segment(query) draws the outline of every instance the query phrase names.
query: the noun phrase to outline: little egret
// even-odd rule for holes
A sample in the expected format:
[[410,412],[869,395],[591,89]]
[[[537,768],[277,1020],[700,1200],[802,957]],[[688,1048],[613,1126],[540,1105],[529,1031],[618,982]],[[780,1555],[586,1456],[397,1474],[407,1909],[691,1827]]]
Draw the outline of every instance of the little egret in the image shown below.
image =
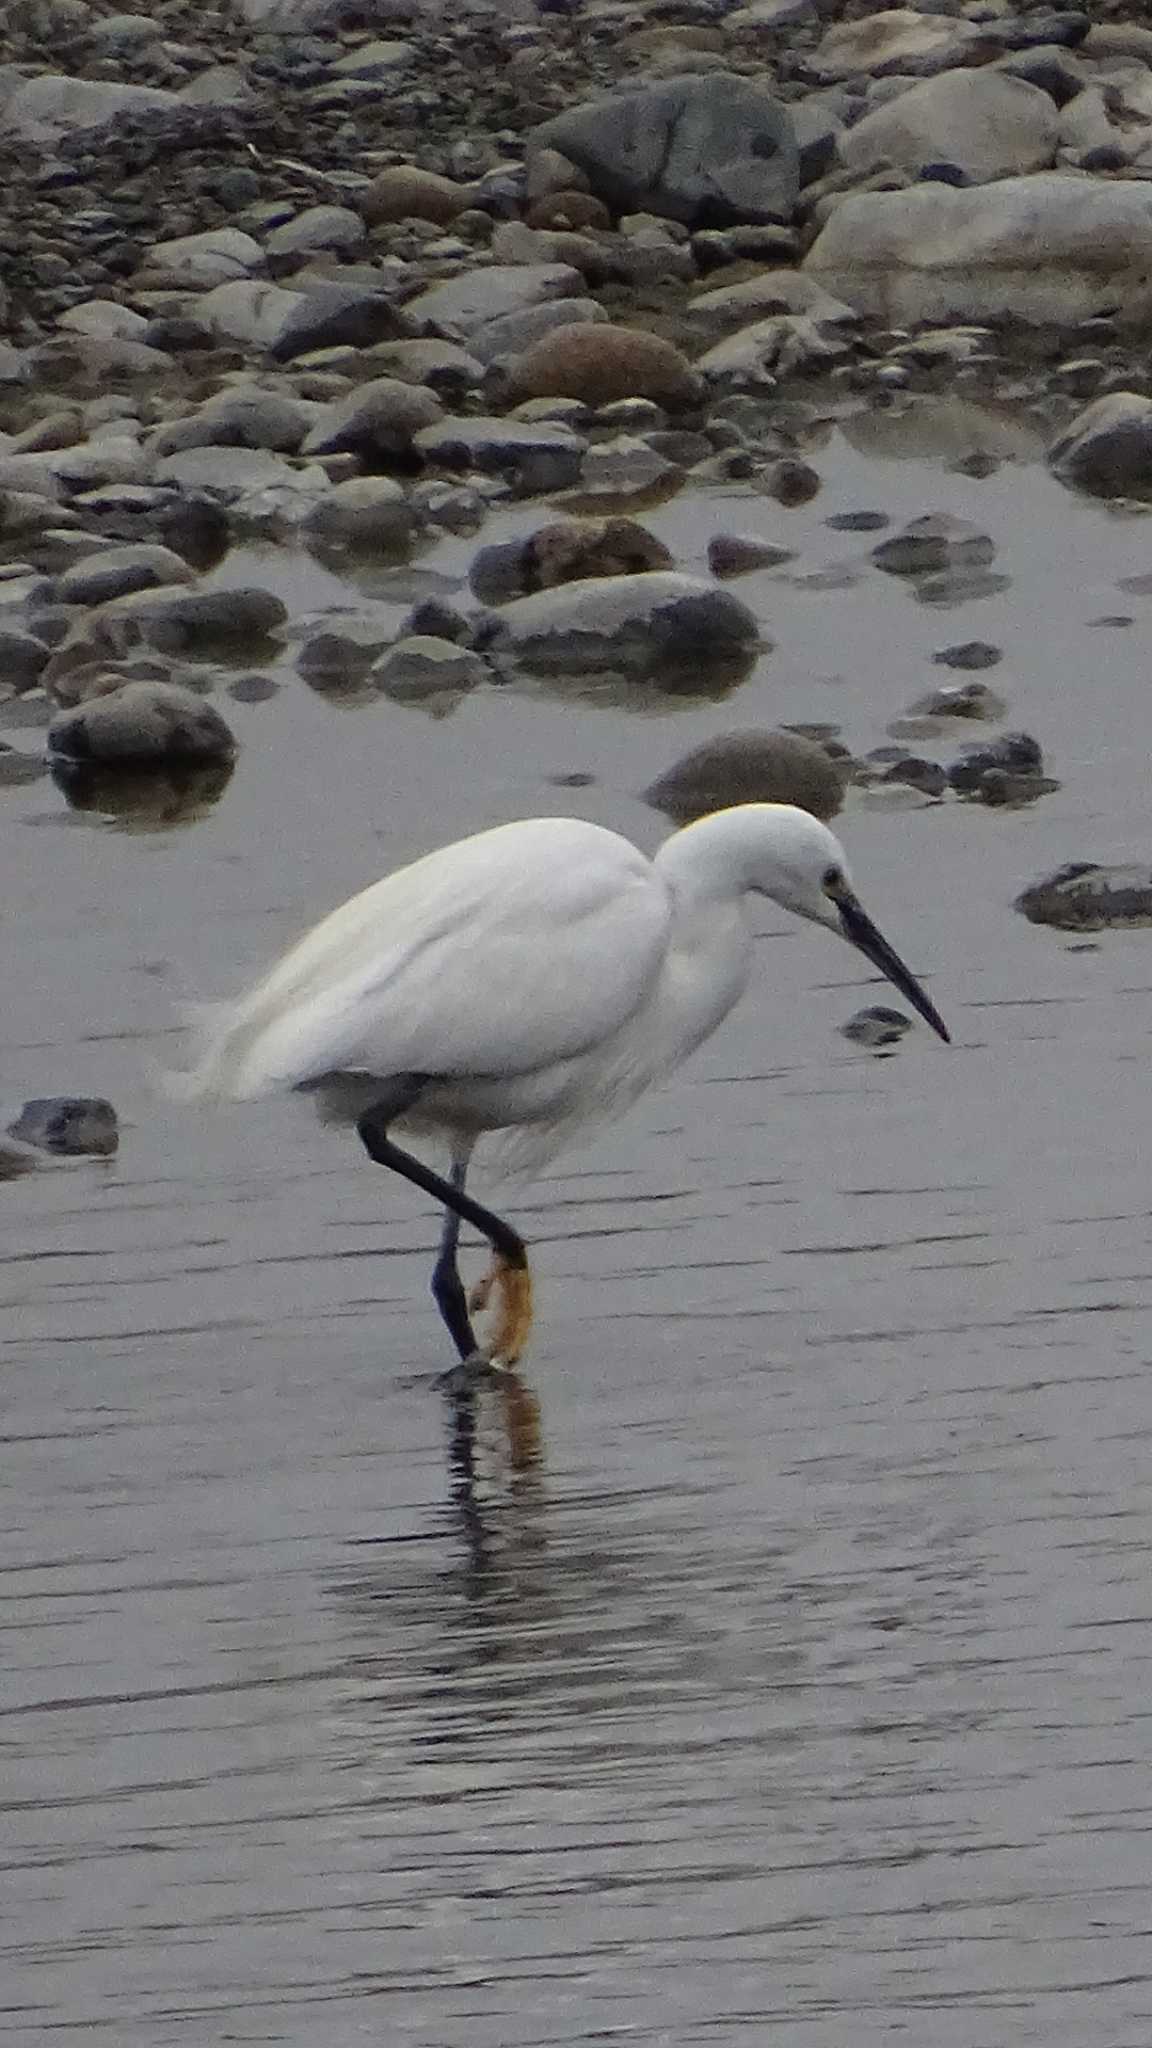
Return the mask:
[[[466,1193],[466,1175],[477,1138],[496,1133],[505,1168],[539,1166],[584,1127],[617,1115],[678,1065],[718,1026],[748,986],[752,946],[745,899],[758,894],[849,939],[908,999],[942,1039],[949,1035],[930,999],[861,909],[839,841],[822,822],[792,806],[754,803],[715,812],[672,834],[650,860],[623,837],[589,822],[555,816],[507,823],[436,851],[370,886],[311,929],[245,996],[206,1011],[196,1065],[172,1083],[183,1098],[247,1099],[282,1090],[313,1090],[356,1111],[359,1136],[370,1157],[436,1198],[446,1212],[431,1288],[461,1358],[513,1366],[524,1349],[532,1323],[531,1277],[525,1241],[510,1224]],[[461,1221],[476,1227],[492,1249],[491,1269],[469,1298],[458,1275],[457,1252]],[[447,1178],[393,1142],[392,1129],[440,1141],[449,1154]],[[470,1315],[493,1301],[491,1342],[479,1352]]]

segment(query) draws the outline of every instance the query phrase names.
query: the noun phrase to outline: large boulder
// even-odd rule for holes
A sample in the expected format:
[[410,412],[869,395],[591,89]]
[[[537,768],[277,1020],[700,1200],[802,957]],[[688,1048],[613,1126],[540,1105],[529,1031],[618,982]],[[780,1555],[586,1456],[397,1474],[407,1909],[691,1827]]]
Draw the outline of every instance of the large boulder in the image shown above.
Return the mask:
[[840,138],[839,157],[845,168],[863,177],[885,162],[917,176],[926,165],[945,164],[959,168],[973,184],[1040,170],[1053,164],[1059,137],[1059,116],[1050,96],[1035,86],[1001,71],[957,69],[923,81],[873,111]]
[[1055,474],[1064,482],[1093,496],[1152,498],[1152,399],[1132,392],[1114,392],[1092,402],[1057,436],[1048,451],[1048,461]]
[[839,204],[806,258],[805,269],[862,313],[901,325],[924,321],[1017,319],[1034,324],[1068,325],[1117,311],[1137,320],[1152,310],[1152,185],[1135,180],[1102,181],[1058,172],[1041,172],[965,190],[930,181],[909,190],[854,194]]
[[577,676],[599,670],[657,679],[663,671],[681,675],[685,669],[702,670],[754,652],[761,640],[760,626],[751,610],[732,594],[703,579],[671,570],[630,575],[601,577],[562,584],[510,602],[493,616],[488,643],[495,658],[544,674]]
[[700,227],[791,220],[799,190],[797,143],[787,107],[764,88],[741,75],[720,71],[675,77],[574,108],[550,119],[533,132],[533,148],[557,150],[583,170],[594,194],[618,212],[643,210]]

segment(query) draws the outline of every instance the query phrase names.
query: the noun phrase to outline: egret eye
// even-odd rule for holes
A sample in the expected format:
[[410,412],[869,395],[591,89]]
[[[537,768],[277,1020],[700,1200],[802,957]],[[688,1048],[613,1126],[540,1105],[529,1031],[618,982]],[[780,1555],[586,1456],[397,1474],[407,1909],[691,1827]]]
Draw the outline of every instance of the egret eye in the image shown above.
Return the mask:
[[834,864],[826,870],[822,879],[823,890],[830,895],[835,896],[843,891],[845,884],[843,872]]

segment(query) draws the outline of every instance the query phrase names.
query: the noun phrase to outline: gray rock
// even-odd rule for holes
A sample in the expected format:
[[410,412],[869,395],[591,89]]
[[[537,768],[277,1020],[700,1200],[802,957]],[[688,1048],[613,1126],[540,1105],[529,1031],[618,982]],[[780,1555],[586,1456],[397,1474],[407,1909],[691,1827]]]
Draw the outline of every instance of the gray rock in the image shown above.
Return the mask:
[[413,332],[406,313],[401,313],[385,292],[368,285],[311,284],[298,295],[297,305],[286,313],[268,347],[269,354],[278,361],[289,361],[310,352],[335,346],[367,347],[378,342],[403,338]]
[[665,772],[644,793],[645,801],[681,826],[718,809],[742,803],[785,803],[795,805],[826,821],[842,808],[846,777],[822,745],[792,732],[753,729],[720,735],[702,743]]
[[577,675],[596,670],[624,671],[633,676],[659,679],[662,673],[682,675],[686,668],[699,672],[752,653],[762,641],[756,616],[733,595],[699,578],[668,571],[600,578],[566,583],[514,601],[493,616],[490,645],[494,654],[542,674]]
[[429,337],[379,345],[366,353],[368,359],[386,374],[393,374],[408,383],[427,386],[435,391],[458,396],[480,384],[484,367],[479,358],[457,344],[436,338]]
[[972,743],[965,747],[958,758],[948,769],[948,783],[956,794],[967,797],[978,796],[989,771],[1006,771],[1015,776],[1040,777],[1043,773],[1042,749],[1032,736],[1025,733],[1007,733],[993,740]]
[[856,193],[840,201],[806,257],[804,269],[863,313],[903,326],[921,322],[1016,319],[1035,324],[1066,326],[1116,312],[1140,321],[1152,310],[1152,184],[1133,179],[1100,180],[1056,172],[1041,172],[964,190],[929,181],[906,190]]
[[264,254],[259,243],[239,228],[227,226],[154,244],[145,259],[148,273],[159,273],[176,284],[207,290],[246,277],[263,268]]
[[309,489],[309,479],[282,457],[268,451],[236,446],[193,446],[156,460],[151,471],[156,484],[175,485],[182,491],[195,491],[213,494],[224,504],[233,504],[260,491],[277,488],[296,492]]
[[668,483],[680,474],[678,465],[668,459],[641,436],[621,435],[608,440],[595,442],[584,455],[580,475],[581,489],[592,497],[636,496]]
[[879,1051],[893,1047],[913,1026],[913,1020],[904,1014],[886,1006],[877,1005],[864,1008],[857,1012],[838,1029],[844,1037],[871,1050]]
[[270,592],[256,588],[222,589],[189,588],[181,584],[138,590],[101,604],[83,617],[81,628],[58,649],[45,673],[45,685],[53,690],[78,664],[77,657],[87,660],[105,654],[123,655],[143,645],[167,654],[196,653],[263,640],[280,630],[288,617],[284,603]]
[[292,453],[298,450],[310,425],[311,409],[281,394],[255,389],[237,389],[217,394],[194,412],[158,428],[149,446],[157,457],[201,447],[240,447]]
[[110,1156],[118,1150],[119,1136],[117,1116],[111,1103],[101,1098],[62,1097],[32,1099],[26,1102],[18,1118],[7,1126],[9,1135],[24,1143],[53,1154],[71,1156],[91,1155]]
[[413,43],[396,40],[375,40],[351,50],[331,65],[332,74],[339,77],[368,79],[386,77],[406,68],[415,59],[416,51]]
[[756,536],[725,533],[713,536],[708,545],[707,557],[710,570],[715,577],[726,579],[764,568],[776,568],[793,559],[795,551]]
[[936,651],[932,657],[934,663],[957,669],[972,671],[981,670],[998,665],[1003,658],[1002,650],[992,644],[978,640],[974,640],[947,646]]
[[1077,932],[1152,925],[1152,867],[1146,864],[1104,865],[1088,862],[1073,862],[1031,884],[1016,898],[1016,907],[1031,922]]
[[406,550],[411,541],[415,522],[412,507],[399,484],[385,477],[354,478],[333,486],[306,516],[305,531],[312,544],[391,553]]
[[94,133],[112,128],[126,116],[130,118],[144,113],[158,119],[166,114],[178,119],[181,105],[173,93],[152,87],[109,81],[96,81],[43,72],[20,85],[3,106],[3,128],[7,142],[51,148],[61,137],[83,131]]
[[863,76],[875,78],[910,70],[914,65],[943,64],[963,60],[969,45],[980,36],[976,25],[940,14],[906,8],[871,11],[865,18],[839,22],[829,28],[809,61],[813,74],[828,81]]
[[195,574],[185,561],[171,549],[158,544],[112,546],[85,557],[66,570],[57,581],[56,596],[65,605],[95,606],[139,590],[192,582]]
[[429,635],[414,635],[397,642],[374,663],[371,672],[372,679],[381,692],[393,701],[414,704],[446,692],[458,693],[469,690],[488,678],[488,669],[478,654],[449,640]]
[[367,232],[364,222],[359,214],[346,207],[320,204],[307,209],[275,229],[267,238],[265,247],[269,256],[304,255],[319,250],[355,250],[365,241]]
[[688,305],[694,319],[705,320],[712,329],[754,317],[765,318],[783,313],[804,314],[820,322],[853,325],[859,320],[855,310],[826,291],[817,279],[801,271],[771,268],[738,283],[697,294]]
[[871,551],[871,558],[877,567],[892,575],[915,576],[960,566],[979,567],[991,562],[995,554],[995,543],[973,523],[945,513],[932,513],[912,521],[897,534],[877,544]]
[[505,315],[482,325],[471,334],[469,344],[472,354],[483,366],[520,354],[556,328],[579,324],[605,324],[608,316],[596,301],[586,298],[560,298]]
[[771,94],[742,75],[720,71],[704,76],[686,75],[577,107],[552,118],[533,132],[532,147],[558,150],[584,170],[594,194],[617,211],[643,210],[699,226],[792,219],[799,188],[797,147],[787,107]]
[[511,419],[480,417],[447,419],[421,431],[414,437],[414,449],[428,464],[451,471],[475,471],[503,478],[518,496],[533,496],[567,488],[578,481],[587,444],[581,437],[560,426],[537,425]]
[[358,621],[353,625],[327,628],[309,636],[297,655],[297,667],[305,681],[323,694],[344,695],[358,690],[368,676],[374,662],[389,644],[384,628],[375,628],[366,621]]
[[50,657],[50,647],[39,637],[14,627],[0,626],[0,692],[21,694],[36,686]]
[[217,286],[204,294],[195,307],[197,317],[214,337],[221,341],[274,350],[297,317],[304,302],[304,293],[262,280],[248,278]]
[[173,761],[203,762],[230,761],[236,753],[236,741],[221,714],[195,693],[169,683],[129,682],[107,694],[93,697],[74,710],[60,712],[48,727],[48,747],[55,754],[77,762],[160,764]]
[[1002,716],[1006,707],[1003,701],[982,682],[970,681],[939,688],[927,693],[912,704],[911,710],[914,715],[930,720],[945,718],[972,720],[993,720]]
[[471,270],[427,290],[405,304],[406,317],[418,328],[435,330],[448,339],[470,342],[473,335],[493,322],[547,302],[584,294],[581,274],[567,264],[527,263],[523,264],[494,264]]
[[943,163],[963,171],[969,181],[976,184],[1043,169],[1053,163],[1059,138],[1059,119],[1051,99],[1037,87],[1001,72],[984,69],[951,71],[914,85],[888,104],[875,109],[840,138],[839,155],[843,166],[861,178],[882,165],[892,165],[918,177],[925,166]]
[[66,309],[59,317],[58,326],[64,330],[109,339],[145,340],[149,323],[144,317],[129,307],[108,300],[90,300]]
[[382,377],[357,385],[353,390],[324,408],[308,433],[303,453],[317,455],[346,451],[370,465],[410,458],[414,435],[443,419],[443,404],[428,390],[393,378]]
[[1152,399],[1132,392],[1114,392],[1091,402],[1055,439],[1048,450],[1049,465],[1062,481],[1089,494],[1101,497],[1152,498]]

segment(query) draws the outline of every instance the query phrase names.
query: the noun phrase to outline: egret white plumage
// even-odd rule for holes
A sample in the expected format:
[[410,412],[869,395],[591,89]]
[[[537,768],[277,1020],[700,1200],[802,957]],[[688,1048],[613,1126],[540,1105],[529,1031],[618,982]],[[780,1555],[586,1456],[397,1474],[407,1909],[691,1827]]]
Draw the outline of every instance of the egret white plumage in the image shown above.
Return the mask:
[[[519,1231],[465,1191],[468,1168],[478,1139],[498,1137],[505,1165],[540,1165],[584,1127],[615,1116],[673,1070],[717,1027],[747,988],[753,954],[746,899],[758,894],[849,939],[903,993],[943,1040],[950,1036],[928,996],[864,913],[854,892],[843,848],[827,826],[790,805],[747,804],[716,812],[672,834],[649,861],[629,840],[594,824],[558,816],[508,823],[435,851],[368,887],[307,932],[247,994],[206,1014],[196,1065],[174,1083],[183,1098],[245,1099],[285,1090],[339,1090],[358,1099],[358,1133],[371,1159],[396,1171],[444,1205],[445,1222],[432,1282],[435,1299],[461,1358],[513,1365],[524,1349],[533,1320],[528,1252]],[[492,1269],[469,1299],[459,1277],[456,1249],[462,1220],[475,1227],[492,1247]],[[437,1138],[448,1150],[447,1178],[395,1143],[392,1130]],[[478,1351],[470,1316],[494,1297],[497,1309],[488,1345]]]

